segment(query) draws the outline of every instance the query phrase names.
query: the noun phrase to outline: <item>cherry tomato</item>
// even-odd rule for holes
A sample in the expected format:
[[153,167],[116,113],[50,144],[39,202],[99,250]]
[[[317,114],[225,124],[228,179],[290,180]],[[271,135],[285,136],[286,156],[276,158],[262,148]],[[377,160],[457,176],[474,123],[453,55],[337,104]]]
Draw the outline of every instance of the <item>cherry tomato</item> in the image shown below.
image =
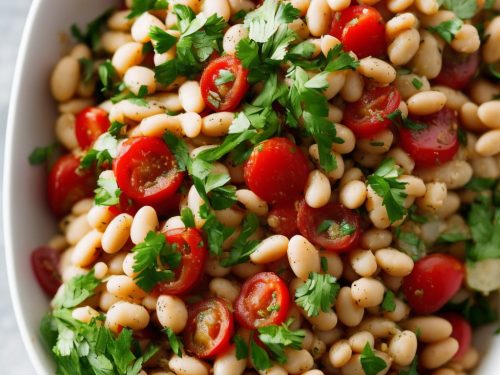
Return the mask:
[[359,100],[353,103],[348,103],[345,109],[343,119],[343,123],[353,131],[358,138],[368,138],[384,130],[390,126],[391,122],[387,116],[397,110],[401,101],[400,95],[396,88],[392,86],[380,87],[372,86],[367,89]]
[[118,204],[113,206],[109,206],[109,209],[112,214],[116,216],[123,213],[126,213],[133,216],[136,214],[140,207],[133,200],[128,197],[122,192],[120,195]]
[[76,117],[75,128],[76,137],[80,147],[83,149],[90,147],[100,135],[106,132],[110,126],[110,122],[108,118],[108,113],[102,109],[97,107],[88,107],[79,112]]
[[288,312],[290,301],[290,295],[287,287],[284,281],[273,272],[261,272],[248,279],[243,285],[240,294],[235,303],[235,317],[238,323],[243,327],[249,329],[254,329],[265,326],[284,323]]
[[200,86],[203,99],[208,107],[215,111],[233,111],[239,104],[248,90],[249,86],[247,79],[248,74],[248,70],[243,67],[239,59],[231,55],[226,55],[213,60],[204,70],[200,80]]
[[410,275],[406,276],[403,280],[402,289],[412,309],[420,314],[429,314],[437,311],[446,304],[459,289],[462,283],[464,276],[464,267],[462,263],[455,258],[446,254],[436,253],[424,257],[415,263],[414,267]]
[[39,284],[46,294],[52,297],[55,295],[62,283],[62,280],[58,270],[59,260],[60,259],[59,254],[56,250],[46,246],[41,246],[32,251],[31,256],[31,265],[36,278]]
[[446,45],[443,55],[443,66],[438,76],[433,81],[438,84],[444,85],[457,90],[461,90],[465,88],[476,74],[480,62],[479,51],[472,54],[463,54],[455,51],[450,47]]
[[447,312],[447,313],[442,314],[442,317],[449,321],[452,326],[452,332],[451,336],[457,340],[459,344],[459,348],[457,352],[453,358],[457,360],[461,359],[464,355],[469,349],[471,344],[472,334],[472,329],[470,323],[460,315],[456,313]]
[[113,163],[113,169],[119,186],[123,193],[141,205],[154,205],[170,198],[173,196],[182,183],[184,175],[177,167],[177,162],[168,147],[161,139],[152,137],[135,137],[129,139],[122,144],[117,157]]
[[400,143],[402,147],[414,160],[417,166],[433,166],[445,163],[453,158],[459,149],[459,144],[457,132],[458,128],[458,122],[456,112],[447,108],[443,108],[440,112],[426,116],[412,116],[410,120],[427,126],[420,130],[413,130],[403,127],[399,127]]
[[57,216],[60,217],[68,213],[74,204],[83,198],[92,197],[96,186],[96,179],[93,170],[82,170],[79,168],[80,164],[80,159],[72,154],[68,154],[59,158],[53,166],[48,177],[48,202],[52,212]]
[[309,172],[309,165],[307,159],[302,150],[287,138],[276,137],[267,140],[257,145],[253,150],[249,158],[244,165],[244,178],[247,185],[252,191],[267,202],[274,203],[290,202],[298,198],[304,190]]
[[298,213],[298,227],[302,235],[315,244],[329,251],[342,252],[350,249],[358,243],[361,233],[359,216],[352,210],[346,208],[340,204],[331,202],[320,208],[313,208],[307,205],[306,201],[302,201],[299,206]]
[[195,355],[199,358],[208,358],[213,357],[227,350],[230,345],[230,340],[234,329],[233,316],[229,309],[229,303],[225,300],[221,298],[211,298],[197,303],[189,308],[188,322],[184,334],[184,342],[188,352]]
[[354,52],[358,58],[363,58],[369,56],[380,56],[384,54],[386,49],[385,28],[385,23],[380,13],[374,8],[370,6],[356,5],[347,8],[335,14],[329,34],[340,40],[343,44],[345,50]]
[[272,231],[285,236],[290,237],[298,233],[297,218],[297,211],[295,202],[284,202],[273,206],[269,212],[268,217],[268,223]]
[[201,235],[197,229],[191,228],[181,228],[169,230],[165,233],[166,241],[170,244],[176,244],[179,250],[182,254],[182,258],[181,263],[178,268],[174,270],[176,274],[176,279],[172,281],[162,282],[155,287],[155,293],[159,295],[164,294],[169,294],[176,295],[188,292],[196,283],[203,272],[208,253]]

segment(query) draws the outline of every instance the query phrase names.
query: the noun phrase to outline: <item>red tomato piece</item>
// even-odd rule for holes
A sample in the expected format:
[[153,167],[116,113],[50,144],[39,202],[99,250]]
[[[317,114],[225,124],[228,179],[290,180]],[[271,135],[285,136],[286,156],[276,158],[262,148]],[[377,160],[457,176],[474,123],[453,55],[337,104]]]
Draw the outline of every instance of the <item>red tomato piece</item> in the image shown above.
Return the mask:
[[80,147],[83,149],[87,149],[89,147],[95,142],[97,138],[108,130],[110,126],[110,122],[108,118],[108,113],[102,109],[97,107],[88,107],[79,112],[76,117],[75,128],[76,137]]
[[458,132],[458,121],[456,112],[448,108],[443,108],[441,111],[427,116],[412,116],[411,120],[421,124],[427,125],[423,130],[412,130],[401,126],[399,130],[400,138],[400,143],[402,147],[414,160],[417,166],[433,166],[445,163],[453,158],[459,149]]
[[176,276],[175,280],[161,283],[156,286],[154,290],[156,295],[169,294],[176,295],[188,292],[197,282],[201,276],[208,254],[207,250],[204,244],[203,238],[198,230],[193,228],[181,228],[169,230],[165,233],[166,241],[170,244],[176,244],[182,255],[181,265],[175,270]]
[[307,205],[306,201],[302,201],[299,206],[298,213],[298,227],[301,234],[313,243],[327,250],[337,252],[346,251],[357,245],[361,234],[360,218],[354,211],[346,208],[340,204],[332,202],[320,208],[313,208]]
[[152,137],[135,137],[129,139],[122,144],[117,157],[113,163],[113,169],[119,186],[123,193],[141,205],[155,205],[171,198],[175,193],[182,183],[185,174],[178,169],[176,160],[167,145],[161,139]]
[[443,59],[443,66],[438,76],[433,81],[438,84],[444,85],[457,90],[461,90],[466,87],[475,75],[479,67],[480,62],[479,51],[472,54],[463,54],[455,51],[447,45],[444,50]]
[[267,202],[276,204],[286,202],[294,201],[302,194],[306,184],[309,171],[309,165],[306,157],[300,148],[287,138],[276,137],[264,141],[256,146],[244,166],[244,178],[247,185],[252,191]]
[[386,117],[398,109],[401,101],[400,95],[397,89],[393,86],[379,87],[373,86],[365,90],[362,97],[356,102],[347,104],[344,112],[343,123],[351,129],[358,138],[368,138],[386,129],[391,125],[391,121]]
[[249,86],[247,79],[248,75],[248,70],[243,67],[239,59],[231,55],[227,55],[218,58],[210,62],[203,72],[200,81],[201,93],[207,107],[215,111],[233,111],[239,104],[248,90]]
[[60,256],[56,250],[46,246],[41,246],[32,251],[31,256],[31,265],[36,278],[39,284],[46,294],[52,297],[55,295],[62,283],[61,275],[59,273],[58,268]]
[[285,202],[280,204],[274,205],[269,212],[268,219],[268,223],[272,231],[279,234],[290,237],[298,233],[297,216],[296,202]]
[[63,216],[69,212],[74,204],[83,198],[92,197],[96,186],[96,179],[93,170],[83,170],[79,168],[80,164],[80,159],[72,154],[66,154],[58,159],[51,169],[48,179],[48,202],[51,210],[55,215],[59,217]]
[[369,56],[380,56],[384,54],[386,49],[385,28],[385,23],[380,13],[374,8],[370,6],[356,5],[347,8],[335,14],[329,34],[340,40],[343,44],[345,50],[354,52],[358,58],[363,58]]
[[449,321],[452,326],[452,332],[451,336],[457,340],[459,344],[459,348],[457,352],[453,358],[457,360],[461,359],[468,350],[470,349],[472,337],[472,329],[470,323],[460,315],[456,313],[447,312],[447,313],[442,314],[442,317]]
[[230,341],[234,329],[233,316],[229,309],[229,303],[225,300],[221,298],[211,298],[197,303],[189,308],[188,322],[184,334],[184,343],[188,352],[200,358],[210,358],[222,353],[228,349],[230,345]]
[[430,314],[436,312],[446,304],[460,288],[465,273],[463,264],[455,258],[447,254],[436,253],[424,257],[415,263],[414,267],[410,275],[406,276],[403,280],[402,289],[412,309],[419,314]]
[[280,324],[284,322],[289,309],[290,299],[290,295],[287,287],[284,281],[273,272],[261,272],[248,279],[243,285],[240,293],[235,303],[235,317],[238,323],[243,327],[249,329],[254,329],[270,325]]

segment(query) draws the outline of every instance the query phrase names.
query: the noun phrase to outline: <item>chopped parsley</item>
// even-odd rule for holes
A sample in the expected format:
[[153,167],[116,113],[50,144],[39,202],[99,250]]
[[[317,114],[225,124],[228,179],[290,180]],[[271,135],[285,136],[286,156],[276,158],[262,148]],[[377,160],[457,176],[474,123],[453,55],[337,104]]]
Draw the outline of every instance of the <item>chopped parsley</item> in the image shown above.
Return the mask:
[[419,375],[417,370],[418,366],[418,357],[416,354],[415,356],[408,369],[409,370],[401,370],[400,374],[403,375]]
[[423,241],[418,235],[411,231],[403,231],[399,226],[395,231],[395,235],[398,241],[398,245],[401,250],[411,256],[414,261],[418,260],[426,254],[426,247]]
[[111,166],[113,159],[117,156],[118,150],[118,140],[108,132],[101,135],[94,143],[92,148],[88,150],[86,154],[82,158],[80,164],[80,168],[87,169],[91,167],[96,164],[97,168],[101,168],[103,166]]
[[323,272],[327,272],[328,270],[328,261],[326,257],[320,257],[320,263],[321,269]]
[[121,190],[118,186],[114,178],[107,178],[99,177],[97,183],[98,187],[95,191],[95,196],[94,200],[96,205],[109,206],[113,206],[119,204],[120,200]]
[[109,134],[115,138],[118,139],[123,137],[123,129],[127,128],[126,127],[126,124],[117,121],[113,121],[111,124],[109,129],[108,130]]
[[113,8],[110,8],[103,13],[91,22],[87,24],[85,31],[81,29],[77,24],[73,24],[70,29],[71,34],[77,41],[85,44],[92,48],[93,51],[97,51],[99,48],[99,44],[101,36],[106,24],[107,20],[111,15],[113,11]]
[[149,32],[150,37],[154,42],[154,50],[158,53],[165,53],[176,44],[177,38],[157,26],[152,26]]
[[62,288],[60,288],[53,300],[54,305],[58,308],[72,308],[77,306],[88,298],[95,294],[95,290],[102,282],[96,278],[93,270],[92,270],[86,274],[73,277],[70,281],[63,284]]
[[59,144],[55,143],[53,144],[48,146],[40,147],[36,147],[30,154],[28,158],[30,165],[41,165],[46,163],[50,158],[53,154],[56,149],[57,149],[58,145]]
[[462,302],[456,303],[449,302],[445,307],[445,310],[458,313],[471,323],[473,328],[498,321],[499,316],[497,311],[488,298],[479,293],[475,293],[470,297]]
[[423,85],[422,81],[417,78],[413,78],[411,82],[414,87],[418,90],[420,90],[423,86]]
[[367,342],[361,354],[360,361],[363,369],[366,375],[375,375],[386,368],[387,366],[386,362],[381,358],[376,356],[371,347]]
[[452,11],[461,19],[468,19],[472,18],[475,14],[477,10],[477,4],[476,0],[440,0],[440,2],[444,8]]
[[217,86],[223,85],[227,83],[232,82],[234,81],[236,77],[235,76],[230,70],[221,69],[220,71],[219,69],[219,74],[215,81],[214,81]]
[[128,14],[127,18],[131,19],[132,18],[139,16],[144,13],[150,10],[156,10],[167,9],[168,4],[167,0],[132,0],[131,12]]
[[79,60],[82,72],[83,84],[88,84],[91,80],[94,74],[94,63],[92,60],[85,58],[80,58]]
[[342,237],[351,235],[356,231],[356,227],[350,223],[344,220],[339,224],[332,220],[325,220],[321,222],[317,229],[317,233],[322,233],[327,232],[333,236],[338,236]]
[[190,227],[194,228],[195,226],[195,220],[194,215],[190,208],[188,207],[184,207],[181,211],[181,219],[184,225],[189,228]]
[[410,130],[414,131],[418,131],[423,130],[427,128],[427,125],[422,123],[416,122],[412,120],[409,118],[404,118],[402,115],[401,111],[398,109],[392,113],[387,116],[387,118],[392,121],[391,122],[397,126],[401,126]]
[[384,294],[383,300],[381,306],[382,310],[387,312],[391,312],[395,311],[396,307],[394,300],[395,297],[393,292],[391,290],[387,290]]
[[101,91],[108,94],[115,92],[115,80],[118,75],[110,60],[106,60],[106,61],[100,64],[98,68],[98,74],[101,85],[102,86]]
[[463,20],[456,18],[451,20],[445,21],[434,27],[428,27],[429,31],[439,35],[443,39],[450,44],[452,42],[456,35],[463,25]]
[[168,327],[163,330],[165,333],[168,339],[170,346],[171,349],[173,353],[182,358],[183,343],[181,338],[175,335],[174,331],[169,327]]
[[236,358],[239,360],[248,358],[248,349],[247,345],[241,336],[240,336],[236,334],[233,338],[233,340],[235,344],[236,354]]
[[177,167],[178,167],[180,171],[186,171],[191,164],[191,159],[189,155],[189,151],[186,144],[182,139],[177,137],[169,131],[164,133],[163,138],[164,141],[168,146],[170,150],[174,155],[176,159],[177,163]]
[[241,263],[243,263],[249,260],[249,256],[254,252],[259,242],[255,240],[249,240],[249,237],[255,233],[260,224],[256,215],[251,213],[247,215],[243,223],[241,232],[240,234],[233,244],[228,257],[222,259],[220,263],[224,267],[229,267]]
[[490,178],[486,178],[472,177],[467,184],[462,188],[467,189],[477,192],[480,192],[491,189],[496,185],[497,181],[496,179]]
[[483,196],[478,198],[471,206],[468,216],[468,222],[471,233],[472,239],[471,243],[467,247],[467,259],[474,261],[495,258],[500,258],[500,208],[492,206],[491,199]]
[[336,278],[329,274],[321,274],[314,272],[310,273],[307,282],[298,288],[295,294],[295,300],[296,304],[304,309],[308,316],[312,317],[319,315],[320,311],[328,312],[335,301],[341,286],[337,282]]

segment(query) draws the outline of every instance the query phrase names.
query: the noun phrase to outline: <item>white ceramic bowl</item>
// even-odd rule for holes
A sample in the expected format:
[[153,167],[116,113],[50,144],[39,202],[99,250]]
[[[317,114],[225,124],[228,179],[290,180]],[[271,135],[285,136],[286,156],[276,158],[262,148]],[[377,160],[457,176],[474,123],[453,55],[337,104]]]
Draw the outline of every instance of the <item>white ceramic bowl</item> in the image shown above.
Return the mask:
[[[48,301],[39,288],[30,267],[29,256],[32,249],[48,240],[56,231],[55,221],[48,211],[45,199],[46,174],[42,167],[35,168],[30,166],[27,161],[28,156],[34,147],[49,144],[54,140],[53,125],[56,118],[56,105],[50,96],[48,83],[51,70],[61,55],[64,48],[60,43],[62,33],[67,34],[70,26],[74,23],[84,25],[110,6],[117,3],[112,0],[34,0],[25,28],[18,58],[11,99],[6,141],[4,176],[3,216],[8,275],[14,309],[22,338],[32,363],[38,374],[49,374],[54,372],[50,354],[43,346],[38,334],[39,322],[48,309]],[[483,359],[476,373],[483,375],[492,375],[500,373],[495,364],[500,364],[500,335],[492,336],[491,330],[482,329],[476,336],[476,341],[483,354]]]

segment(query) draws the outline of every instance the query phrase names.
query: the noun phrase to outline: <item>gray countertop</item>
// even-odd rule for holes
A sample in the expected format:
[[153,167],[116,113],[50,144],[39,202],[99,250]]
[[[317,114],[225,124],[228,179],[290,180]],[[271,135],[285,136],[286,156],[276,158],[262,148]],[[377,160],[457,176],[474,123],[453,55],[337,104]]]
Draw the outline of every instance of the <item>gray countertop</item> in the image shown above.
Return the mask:
[[[0,155],[3,155],[6,123],[11,84],[19,44],[23,28],[31,0],[0,0],[0,44],[2,48],[0,55]],[[29,362],[26,351],[23,346],[12,309],[5,267],[3,232],[0,226],[0,349],[1,374],[7,374],[26,375],[35,373]],[[2,172],[3,158],[0,164],[0,177]]]

